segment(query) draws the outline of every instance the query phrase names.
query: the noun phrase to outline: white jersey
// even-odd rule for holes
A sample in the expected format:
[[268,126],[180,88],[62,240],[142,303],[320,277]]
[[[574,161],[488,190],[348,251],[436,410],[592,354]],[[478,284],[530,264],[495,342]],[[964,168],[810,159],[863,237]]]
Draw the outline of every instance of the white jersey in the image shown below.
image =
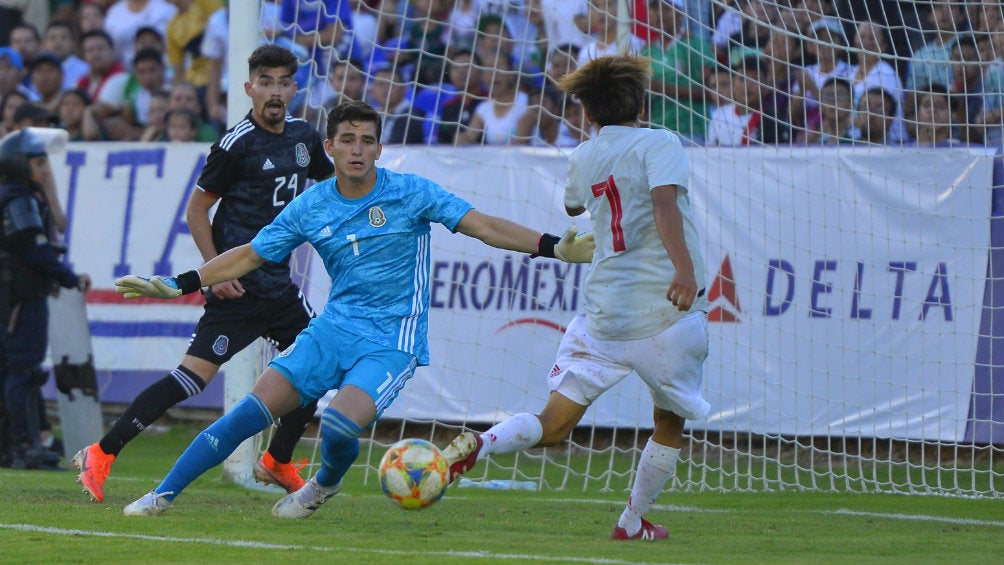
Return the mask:
[[649,337],[661,332],[690,312],[707,309],[705,296],[697,297],[689,312],[682,312],[665,297],[676,270],[656,228],[650,190],[658,186],[677,185],[677,203],[682,214],[684,237],[692,260],[699,289],[703,289],[705,273],[698,235],[692,219],[688,191],[689,166],[678,137],[667,130],[604,125],[597,136],[583,143],[571,153],[564,202],[568,208],[586,207],[592,218],[596,248],[584,290],[588,332],[594,337],[610,340],[625,340]]

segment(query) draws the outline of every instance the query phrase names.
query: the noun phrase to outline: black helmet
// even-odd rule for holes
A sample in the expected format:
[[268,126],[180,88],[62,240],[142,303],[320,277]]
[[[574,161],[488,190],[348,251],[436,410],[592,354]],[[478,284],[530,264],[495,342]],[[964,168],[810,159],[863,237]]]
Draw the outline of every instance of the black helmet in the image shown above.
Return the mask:
[[32,175],[29,161],[32,157],[48,155],[48,152],[62,150],[68,136],[65,130],[53,128],[26,128],[11,133],[0,140],[0,176],[3,180],[14,181],[20,180],[25,181],[30,180]]

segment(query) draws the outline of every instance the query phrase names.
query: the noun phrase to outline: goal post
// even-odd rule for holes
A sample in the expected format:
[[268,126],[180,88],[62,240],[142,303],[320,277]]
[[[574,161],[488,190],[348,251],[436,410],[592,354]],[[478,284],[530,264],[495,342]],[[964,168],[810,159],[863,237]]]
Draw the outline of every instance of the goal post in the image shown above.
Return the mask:
[[[742,13],[727,2],[712,0],[708,16],[670,23],[671,7],[635,14],[647,2],[592,0],[585,20],[597,36],[608,18],[615,23],[612,41],[650,56],[666,96],[653,90],[643,123],[678,130],[692,169],[688,189],[704,247],[710,342],[704,389],[713,411],[706,421],[689,422],[683,456],[671,489],[724,491],[811,490],[1000,497],[1004,475],[1004,368],[1000,359],[1004,234],[993,195],[1003,176],[1000,157],[981,143],[945,140],[942,129],[923,122],[924,98],[906,88],[908,57],[889,48],[882,58],[897,72],[892,106],[885,108],[882,93],[853,83],[846,95],[814,82],[815,62],[837,43],[845,65],[862,55],[850,47],[861,24],[851,13],[812,13],[804,3],[752,3]],[[431,143],[450,122],[443,103],[457,93],[448,66],[430,83],[417,47],[380,36],[393,25],[418,26],[413,37],[427,37],[438,29],[426,16],[363,1],[356,13],[359,27],[336,45],[319,45],[302,63],[310,72],[294,115],[316,118],[335,93],[321,56],[362,65],[362,97],[374,104],[375,71],[387,64],[406,70],[394,80],[425,113],[407,118],[421,123],[426,144],[385,144],[379,166],[428,176],[484,211],[555,233],[574,222],[582,231],[603,228],[563,214],[562,193],[569,151],[590,132],[572,102],[544,88],[568,61],[562,50],[539,49],[538,37],[515,37],[536,23],[549,29],[547,14],[528,13],[524,0],[484,0],[478,12],[446,20],[446,59],[460,45],[488,59],[480,41],[532,52],[517,64],[516,94],[505,93],[505,73],[492,66],[471,66],[483,88],[468,96],[497,109],[520,108],[527,112],[518,133],[487,132],[478,142]],[[563,327],[582,306],[583,269],[497,251],[437,228],[433,230],[430,366],[420,368],[379,424],[368,430],[353,471],[370,478],[387,446],[406,437],[421,437],[442,446],[463,429],[482,431],[511,414],[540,411],[547,399],[546,380]],[[651,400],[639,379],[630,376],[596,403],[565,445],[485,460],[469,479],[531,481],[547,489],[626,490],[651,429]],[[255,2],[231,2],[232,45],[228,113],[233,124],[247,111],[241,62],[259,41],[261,7]],[[225,366],[227,398],[244,396],[271,353],[265,347]],[[321,309],[329,282],[315,255],[299,253],[292,265],[314,309]],[[248,477],[262,444],[226,462],[228,477]],[[873,130],[881,126],[892,136],[909,136],[932,142],[880,143]],[[319,460],[316,438],[305,438],[313,452],[311,474]],[[304,33],[302,25],[281,28],[289,38]],[[683,91],[703,92],[681,106]],[[629,34],[646,28],[653,43]],[[911,27],[902,37],[923,35]]]

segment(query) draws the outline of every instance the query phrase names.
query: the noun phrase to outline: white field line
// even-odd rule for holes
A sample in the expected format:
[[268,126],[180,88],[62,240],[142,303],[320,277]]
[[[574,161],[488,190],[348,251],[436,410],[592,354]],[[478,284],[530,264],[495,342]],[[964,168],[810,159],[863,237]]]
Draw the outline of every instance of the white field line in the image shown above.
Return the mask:
[[[414,555],[486,560],[490,562],[507,561],[558,562],[610,565],[633,565],[639,562],[599,558],[564,557],[551,555],[507,554],[484,551],[410,551],[359,548],[346,546],[334,547],[268,543],[253,541],[208,538],[160,536],[89,530],[55,528],[28,524],[0,524],[0,529],[68,536],[87,536],[107,538],[117,538],[172,543],[197,544],[270,550],[283,550],[312,551],[328,553],[347,553],[385,555],[403,557]],[[687,565],[685,564],[665,564],[669,565]]]

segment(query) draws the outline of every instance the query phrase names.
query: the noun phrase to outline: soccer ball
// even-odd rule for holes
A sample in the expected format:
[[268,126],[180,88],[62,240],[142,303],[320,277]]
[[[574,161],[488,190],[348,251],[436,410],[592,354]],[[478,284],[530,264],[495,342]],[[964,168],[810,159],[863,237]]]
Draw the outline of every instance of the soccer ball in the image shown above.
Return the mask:
[[381,459],[379,470],[381,487],[385,494],[405,509],[412,510],[421,509],[431,505],[442,498],[446,490],[449,465],[438,448],[430,442],[419,439],[404,439],[391,446]]

